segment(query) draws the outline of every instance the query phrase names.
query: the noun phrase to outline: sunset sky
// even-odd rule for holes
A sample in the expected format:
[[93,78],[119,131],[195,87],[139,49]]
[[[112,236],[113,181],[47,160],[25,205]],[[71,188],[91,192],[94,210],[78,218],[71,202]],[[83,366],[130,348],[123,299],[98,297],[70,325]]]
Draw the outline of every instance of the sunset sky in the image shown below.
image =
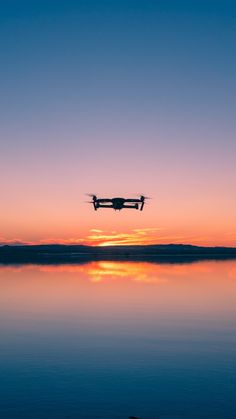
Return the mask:
[[[155,243],[189,243],[203,245],[236,245],[236,81],[236,2],[229,0],[38,0],[2,0],[0,4],[0,48],[1,54],[0,77],[0,156],[1,180],[0,243],[84,243],[93,245]],[[86,193],[94,193],[102,197],[122,196],[131,197],[141,193],[152,197],[143,211],[124,210],[120,212],[106,209],[95,212],[87,202]]]

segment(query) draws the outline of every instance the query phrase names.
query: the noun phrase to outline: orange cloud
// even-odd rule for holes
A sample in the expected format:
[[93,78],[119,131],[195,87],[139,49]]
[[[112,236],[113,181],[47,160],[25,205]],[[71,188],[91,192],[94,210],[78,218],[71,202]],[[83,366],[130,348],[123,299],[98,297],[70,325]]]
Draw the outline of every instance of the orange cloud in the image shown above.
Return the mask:
[[120,233],[113,231],[110,233],[100,230],[101,231],[90,230],[93,234],[89,235],[85,238],[86,244],[101,246],[105,246],[132,245],[153,244],[157,242],[158,238],[157,232],[161,230],[161,228],[146,228],[142,229],[134,229],[127,233]]

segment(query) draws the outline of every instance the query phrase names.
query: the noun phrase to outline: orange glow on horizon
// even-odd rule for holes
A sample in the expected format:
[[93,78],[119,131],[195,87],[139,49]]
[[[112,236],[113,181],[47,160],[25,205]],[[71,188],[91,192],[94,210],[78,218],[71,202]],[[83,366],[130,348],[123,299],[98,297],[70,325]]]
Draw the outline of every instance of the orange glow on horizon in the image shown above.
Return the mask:
[[236,233],[227,233],[220,235],[198,236],[189,234],[185,232],[187,234],[172,234],[164,228],[156,227],[152,228],[137,228],[130,230],[127,232],[109,231],[100,229],[90,229],[87,235],[83,237],[59,238],[49,238],[29,241],[25,241],[20,238],[7,239],[3,237],[0,237],[0,245],[8,244],[9,245],[38,245],[42,244],[49,245],[53,244],[72,245],[83,245],[103,247],[112,246],[152,245],[159,244],[186,244],[204,246],[222,246],[235,247],[236,241]]

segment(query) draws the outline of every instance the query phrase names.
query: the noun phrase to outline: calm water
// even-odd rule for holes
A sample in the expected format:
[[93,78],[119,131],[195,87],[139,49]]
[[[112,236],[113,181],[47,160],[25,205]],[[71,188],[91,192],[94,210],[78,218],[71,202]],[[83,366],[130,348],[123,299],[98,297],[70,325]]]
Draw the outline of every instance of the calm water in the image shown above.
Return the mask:
[[236,262],[205,262],[186,265],[159,265],[144,263],[123,263],[99,262],[85,265],[65,266],[40,266],[0,267],[0,419],[50,419],[94,417],[107,418],[126,418],[130,415],[158,418],[236,418]]

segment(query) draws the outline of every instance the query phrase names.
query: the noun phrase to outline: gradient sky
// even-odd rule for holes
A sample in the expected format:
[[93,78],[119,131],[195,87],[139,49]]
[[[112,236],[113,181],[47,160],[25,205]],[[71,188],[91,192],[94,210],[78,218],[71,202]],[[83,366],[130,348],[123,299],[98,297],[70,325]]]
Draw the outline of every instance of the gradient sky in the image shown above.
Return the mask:
[[[1,181],[0,242],[48,242],[55,241],[99,244],[120,243],[184,242],[207,245],[212,244],[236,245],[235,194],[236,168],[236,114],[236,1],[220,0],[158,0],[85,0],[31,1],[1,0],[0,5],[0,91]],[[85,201],[85,192],[96,193],[100,196],[132,196],[141,192],[153,197],[143,212],[102,210],[95,212]]]

